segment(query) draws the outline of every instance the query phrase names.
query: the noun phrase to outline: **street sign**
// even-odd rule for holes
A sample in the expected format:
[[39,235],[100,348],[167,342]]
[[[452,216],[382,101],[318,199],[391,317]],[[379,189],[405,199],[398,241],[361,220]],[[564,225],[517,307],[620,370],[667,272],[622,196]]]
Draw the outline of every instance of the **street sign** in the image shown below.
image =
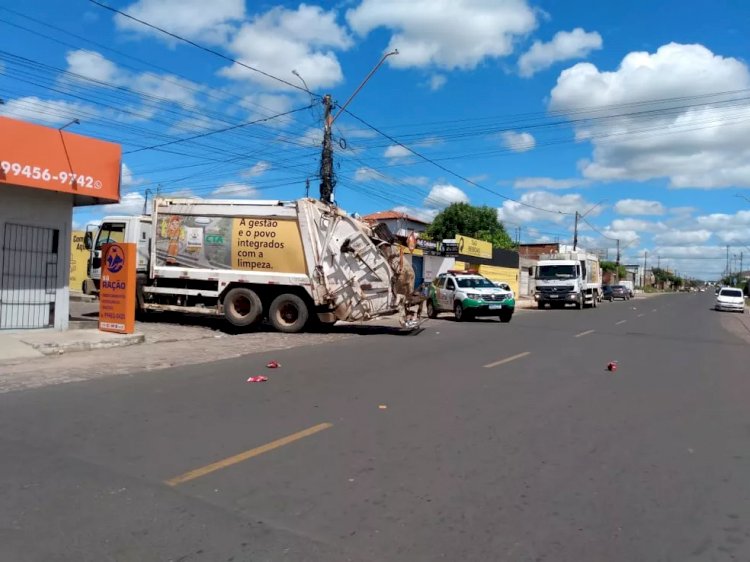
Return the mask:
[[486,259],[492,259],[492,243],[460,235],[456,235],[456,242],[457,240],[459,254],[469,256]]

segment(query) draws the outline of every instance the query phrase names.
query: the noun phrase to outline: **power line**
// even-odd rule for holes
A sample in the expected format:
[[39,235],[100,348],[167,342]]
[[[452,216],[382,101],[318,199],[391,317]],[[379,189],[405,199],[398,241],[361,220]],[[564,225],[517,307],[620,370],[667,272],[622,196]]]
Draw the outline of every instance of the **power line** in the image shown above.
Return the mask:
[[305,88],[239,61],[220,52],[200,44],[150,23],[135,17],[127,13],[96,0],[89,0],[89,2],[150,28],[160,32],[175,39],[191,45],[197,48],[214,55],[271,79],[277,81],[295,89],[309,94],[316,95]]
[[567,215],[571,214],[543,208],[516,200],[488,188],[440,164],[434,160],[425,156],[374,126],[370,124],[348,110],[344,110],[351,116],[367,127],[405,149],[414,155],[427,162],[469,184],[509,201],[516,203],[525,207],[532,208],[536,210],[553,214],[563,215]]

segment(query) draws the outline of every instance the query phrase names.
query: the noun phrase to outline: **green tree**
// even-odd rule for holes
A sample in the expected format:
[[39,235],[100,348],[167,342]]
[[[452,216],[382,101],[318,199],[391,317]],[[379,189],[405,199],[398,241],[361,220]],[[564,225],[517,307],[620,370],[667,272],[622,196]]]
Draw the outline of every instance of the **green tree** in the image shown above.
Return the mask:
[[627,275],[627,271],[625,267],[621,265],[619,267],[615,262],[609,261],[601,261],[600,266],[603,272],[607,272],[616,273],[619,279],[624,279]]
[[453,203],[438,214],[427,230],[427,235],[433,240],[453,239],[458,234],[474,238],[492,243],[494,248],[513,249],[515,245],[502,224],[498,219],[496,209],[486,206],[473,206],[466,203]]

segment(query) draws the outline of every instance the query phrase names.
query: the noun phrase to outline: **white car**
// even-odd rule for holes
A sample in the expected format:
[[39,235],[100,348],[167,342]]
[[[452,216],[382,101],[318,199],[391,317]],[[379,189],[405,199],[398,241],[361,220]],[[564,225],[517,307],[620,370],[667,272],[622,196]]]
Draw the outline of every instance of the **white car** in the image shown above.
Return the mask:
[[736,288],[724,287],[719,290],[716,300],[715,307],[716,311],[730,311],[744,313],[745,307],[745,298],[742,290]]

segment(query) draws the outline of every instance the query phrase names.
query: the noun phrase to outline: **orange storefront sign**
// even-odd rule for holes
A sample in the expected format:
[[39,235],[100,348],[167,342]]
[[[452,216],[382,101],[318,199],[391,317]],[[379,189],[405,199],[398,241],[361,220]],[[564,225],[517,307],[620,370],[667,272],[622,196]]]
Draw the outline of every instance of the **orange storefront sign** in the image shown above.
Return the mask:
[[102,270],[100,283],[99,330],[121,333],[133,333],[135,326],[136,272],[137,258],[136,243],[116,243],[114,244],[105,244],[102,249]]
[[106,202],[119,202],[120,196],[121,147],[116,144],[80,135],[70,132],[0,116],[0,186],[7,184],[70,193],[87,199],[78,201],[92,204]]

